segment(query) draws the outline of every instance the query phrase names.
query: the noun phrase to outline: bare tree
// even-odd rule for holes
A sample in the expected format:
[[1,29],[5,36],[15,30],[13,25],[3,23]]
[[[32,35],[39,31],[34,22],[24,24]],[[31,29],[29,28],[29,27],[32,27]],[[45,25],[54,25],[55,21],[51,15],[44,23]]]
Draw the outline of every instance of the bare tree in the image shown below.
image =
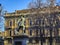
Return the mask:
[[34,3],[35,2],[30,2],[28,5],[29,10],[30,9],[35,8]]
[[56,0],[46,0],[49,6],[51,7],[55,6],[56,2]]
[[35,3],[36,8],[41,8],[42,4],[42,0],[36,0]]
[[[29,6],[31,6],[30,9],[33,9],[31,11],[33,10],[34,11],[36,12],[36,15],[34,15],[34,17],[32,16],[33,19],[32,20],[38,19],[38,16],[41,15],[39,14],[40,10],[42,8],[42,0],[35,0],[29,3]],[[42,33],[41,33],[42,31],[41,30],[39,31],[37,28],[37,27],[34,28],[36,29],[36,36],[38,36],[38,32],[40,32],[40,37],[41,37],[41,45],[43,45],[43,41],[42,41]],[[33,24],[36,25],[36,24]],[[35,22],[35,23],[37,23]]]
[[[36,9],[44,7],[46,4],[47,7],[51,7],[55,6],[56,2],[56,0],[35,0],[31,0],[33,1],[28,4],[30,8],[38,8]],[[43,1],[44,1],[46,2],[44,3]]]
[[42,0],[32,0],[32,2],[31,2],[27,5],[31,8],[41,8],[42,4]]

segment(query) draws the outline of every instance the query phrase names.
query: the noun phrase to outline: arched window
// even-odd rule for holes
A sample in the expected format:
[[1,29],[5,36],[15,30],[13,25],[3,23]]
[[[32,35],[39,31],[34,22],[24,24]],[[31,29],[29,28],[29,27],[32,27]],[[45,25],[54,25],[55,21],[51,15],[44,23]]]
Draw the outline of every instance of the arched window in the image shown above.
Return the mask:
[[12,26],[12,21],[9,21],[9,26]]

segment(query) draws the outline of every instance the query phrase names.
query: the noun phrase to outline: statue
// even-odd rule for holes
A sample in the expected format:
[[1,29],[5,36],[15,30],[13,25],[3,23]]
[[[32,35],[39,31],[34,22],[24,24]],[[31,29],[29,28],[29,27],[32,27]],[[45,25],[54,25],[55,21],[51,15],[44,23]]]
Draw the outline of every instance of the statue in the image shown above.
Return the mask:
[[25,29],[25,23],[24,25],[25,21],[25,20],[24,16],[20,16],[22,17],[18,20],[17,25],[18,23],[18,28],[16,29],[19,33],[20,28],[23,32],[24,34],[25,32],[24,33]]

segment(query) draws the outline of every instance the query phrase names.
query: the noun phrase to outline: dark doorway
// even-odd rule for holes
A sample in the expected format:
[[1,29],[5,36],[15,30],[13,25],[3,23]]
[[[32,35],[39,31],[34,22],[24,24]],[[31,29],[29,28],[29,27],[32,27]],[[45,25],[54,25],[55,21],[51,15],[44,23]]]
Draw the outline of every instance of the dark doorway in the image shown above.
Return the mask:
[[0,45],[3,45],[3,43],[0,43]]
[[17,41],[16,43],[15,41],[15,45],[22,45],[22,42],[21,41]]

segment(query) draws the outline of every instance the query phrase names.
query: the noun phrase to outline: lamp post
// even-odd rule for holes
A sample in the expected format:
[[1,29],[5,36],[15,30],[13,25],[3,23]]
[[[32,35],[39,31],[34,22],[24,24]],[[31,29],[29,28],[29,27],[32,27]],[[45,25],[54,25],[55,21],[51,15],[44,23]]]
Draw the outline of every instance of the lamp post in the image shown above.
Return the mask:
[[2,19],[1,14],[2,16],[1,12],[2,14],[2,5],[0,3],[0,29],[1,27]]
[[0,17],[1,15],[2,9],[2,5],[0,3]]

